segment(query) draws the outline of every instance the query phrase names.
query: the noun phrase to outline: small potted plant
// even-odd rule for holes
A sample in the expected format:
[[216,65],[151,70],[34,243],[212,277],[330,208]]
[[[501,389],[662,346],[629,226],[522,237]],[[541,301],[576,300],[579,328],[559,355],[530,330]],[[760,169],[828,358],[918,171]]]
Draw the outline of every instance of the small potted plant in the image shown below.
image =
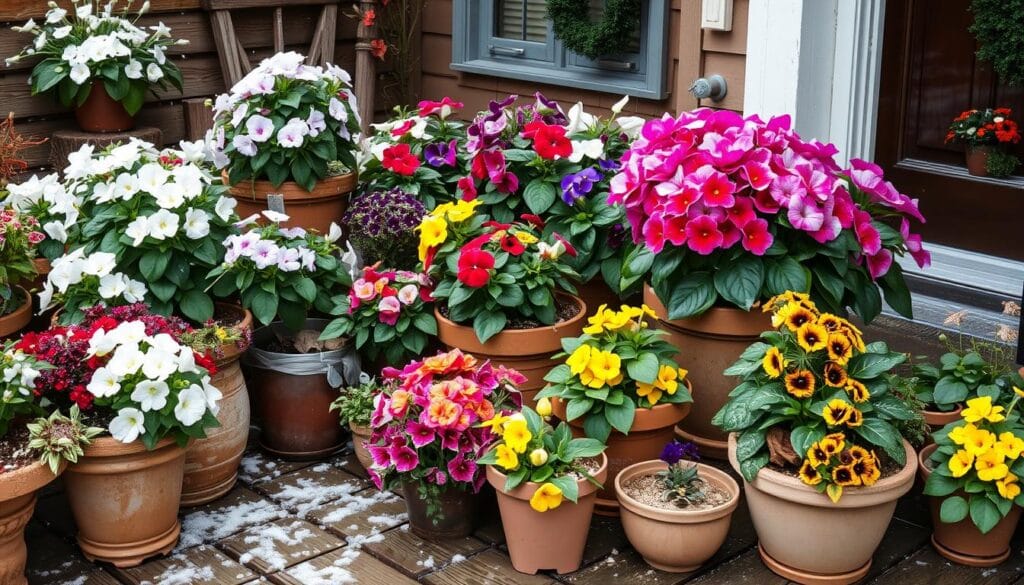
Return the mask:
[[115,307],[143,302],[149,291],[143,282],[130,278],[126,273],[114,271],[117,265],[116,254],[108,252],[96,252],[86,255],[83,248],[77,248],[54,260],[49,274],[39,295],[39,304],[42,312],[54,308],[58,309],[53,318],[54,323],[67,325],[82,321],[87,310],[95,306]]
[[886,373],[906,360],[906,355],[890,351],[883,342],[865,344],[860,330],[841,317],[819,311],[807,295],[790,291],[765,303],[776,327],[747,349],[725,375],[740,376],[740,382],[712,421],[729,433],[729,463],[743,476],[746,497],[758,538],[761,558],[773,572],[798,582],[827,579],[834,583],[854,583],[867,573],[873,555],[887,529],[899,497],[911,490],[914,481],[913,448],[901,435],[896,423],[921,416],[892,394]]
[[[210,137],[215,163],[225,170],[226,181],[232,185],[232,192],[239,203],[239,214],[243,217],[269,208],[292,216],[289,226],[318,230],[323,233],[344,215],[349,194],[356,186],[356,139],[359,132],[358,110],[349,74],[339,67],[328,64],[325,68],[303,64],[304,55],[287,51],[264,60],[226,93],[219,96],[213,104],[214,124]],[[281,208],[270,202],[274,193],[282,197]]]
[[138,19],[148,10],[149,4],[144,2],[136,13],[129,13],[130,1],[119,15],[113,13],[115,2],[105,4],[84,0],[73,0],[68,10],[52,2],[43,22],[37,23],[32,19],[20,27],[12,27],[14,31],[33,35],[34,40],[17,55],[6,60],[8,65],[29,58],[41,58],[34,66],[29,80],[33,95],[50,92],[66,107],[73,108],[80,128],[88,132],[117,132],[131,129],[134,125],[134,116],[141,108],[147,93],[154,85],[165,90],[170,86],[182,91],[182,77],[179,69],[165,54],[174,45],[186,44],[188,40],[172,40],[170,28],[162,23],[149,27],[149,31],[137,26]]
[[942,556],[960,564],[983,567],[995,566],[1006,560],[1011,553],[1010,540],[1017,526],[1024,503],[1019,480],[1024,474],[1024,428],[1016,407],[1024,391],[1014,386],[1008,397],[984,395],[969,399],[958,420],[934,433],[935,444],[924,447],[919,456],[920,472],[925,481],[924,493],[928,496],[933,525],[933,544]]
[[390,391],[386,392],[388,394],[394,393],[394,380],[382,383],[364,373],[360,375],[359,384],[345,388],[341,392],[338,397],[331,405],[330,411],[338,411],[339,421],[342,427],[346,427],[351,431],[354,450],[358,460],[365,469],[369,470],[373,463],[373,459],[366,446],[372,435],[371,426],[371,420],[375,407],[376,397],[385,393],[383,386],[388,386]]
[[636,463],[624,469],[615,479],[616,490],[621,506],[622,525],[628,539],[649,565],[670,572],[690,572],[696,570],[716,553],[727,537],[732,515],[739,503],[740,488],[730,475],[714,467],[700,463],[696,445],[673,440],[664,446],[660,459]]
[[552,398],[554,413],[572,426],[576,434],[593,438],[607,445],[609,487],[598,492],[597,504],[600,513],[617,514],[619,503],[613,486],[618,473],[627,466],[657,457],[664,445],[674,437],[676,424],[688,414],[692,400],[687,373],[674,360],[677,350],[664,339],[665,333],[649,328],[648,319],[655,320],[658,316],[647,306],[636,307],[624,305],[617,312],[602,305],[589,319],[581,337],[562,339],[563,351],[554,357],[566,362],[555,367],[545,378],[550,384],[538,394],[538,398]]
[[[13,194],[12,190],[21,191],[20,186],[11,182],[15,177],[29,170],[29,164],[21,158],[21,152],[28,148],[46,143],[48,138],[26,137],[14,128],[14,113],[10,112],[7,117],[0,122],[0,211],[11,210],[33,217],[39,222],[40,230],[46,232],[44,225],[49,221],[44,209],[40,209],[27,202],[25,197]],[[49,271],[48,241],[45,239],[36,245],[37,256],[33,261],[36,267],[37,277],[34,288],[41,284],[38,279]],[[47,195],[53,201],[58,200],[58,194],[52,192]],[[39,183],[37,176],[33,174],[29,181]],[[54,182],[58,182],[55,174],[50,176]],[[41,191],[36,197],[42,196]]]
[[30,287],[36,276],[35,255],[35,248],[45,237],[36,218],[18,212],[12,209],[0,209],[0,340],[11,337],[28,325],[32,315],[32,297],[24,287]]
[[600,441],[590,438],[573,438],[569,425],[562,421],[556,429],[543,420],[539,414],[527,406],[513,416],[494,418],[488,426],[501,438],[480,461],[487,466],[487,479],[497,492],[502,523],[513,567],[521,573],[536,574],[539,570],[552,569],[561,574],[577,571],[581,563],[596,499],[596,493],[606,479],[608,459],[603,453],[605,447]]
[[366,445],[374,461],[369,474],[378,489],[402,489],[412,531],[423,538],[437,540],[461,538],[469,535],[475,527],[478,494],[484,482],[484,472],[478,461],[498,437],[489,421],[502,420],[511,410],[520,406],[521,398],[516,388],[524,379],[518,372],[484,362],[457,349],[408,363],[402,370],[385,369],[383,392],[376,398],[372,421],[372,435]]
[[69,235],[73,235],[77,227],[79,197],[67,191],[57,172],[40,177],[32,175],[29,179],[20,183],[7,183],[6,188],[6,195],[0,203],[5,209],[9,209],[34,217],[39,221],[40,229],[46,236],[37,246],[37,254],[36,263],[39,274],[44,277],[50,270],[49,262],[64,254]]
[[960,143],[965,145],[966,165],[970,175],[1004,177],[1010,175],[1021,162],[1008,150],[1015,144],[1020,142],[1021,136],[1017,122],[1011,119],[1012,111],[1008,108],[967,109],[954,119],[950,126],[945,139],[945,143]]
[[978,348],[965,351],[954,350],[944,353],[940,358],[938,364],[918,363],[914,365],[913,372],[918,381],[918,398],[927,405],[922,413],[927,423],[937,429],[960,419],[960,413],[967,400],[980,395],[996,396],[999,394],[998,379],[1010,371],[1005,367],[987,360]]
[[439,338],[442,343],[516,369],[527,377],[527,382],[519,388],[530,402],[543,386],[543,377],[556,364],[550,356],[561,349],[561,337],[579,335],[587,308],[581,299],[567,293],[575,290],[571,281],[577,277],[565,260],[565,254],[574,254],[575,250],[560,235],[544,240],[531,224],[518,222],[508,224],[487,220],[475,210],[482,203],[477,199],[439,205],[420,225],[419,257],[425,271],[436,283],[433,293]]
[[415,231],[426,214],[424,206],[416,197],[397,188],[385,191],[374,191],[360,196],[352,201],[343,219],[343,225],[348,236],[348,240],[365,265],[379,264],[384,267],[402,270],[415,270],[417,263],[416,257],[418,237]]

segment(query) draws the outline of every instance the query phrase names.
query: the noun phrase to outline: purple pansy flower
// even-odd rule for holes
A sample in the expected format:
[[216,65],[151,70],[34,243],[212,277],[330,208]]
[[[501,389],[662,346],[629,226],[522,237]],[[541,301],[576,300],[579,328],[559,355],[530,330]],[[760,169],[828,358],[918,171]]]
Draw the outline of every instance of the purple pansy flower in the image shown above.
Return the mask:
[[424,157],[428,164],[434,167],[449,166],[456,167],[457,141],[454,139],[448,143],[440,142],[429,144],[424,151]]
[[561,181],[562,195],[563,201],[568,205],[572,205],[578,200],[586,196],[593,190],[594,184],[602,180],[602,176],[596,169],[589,167],[576,173],[565,176]]

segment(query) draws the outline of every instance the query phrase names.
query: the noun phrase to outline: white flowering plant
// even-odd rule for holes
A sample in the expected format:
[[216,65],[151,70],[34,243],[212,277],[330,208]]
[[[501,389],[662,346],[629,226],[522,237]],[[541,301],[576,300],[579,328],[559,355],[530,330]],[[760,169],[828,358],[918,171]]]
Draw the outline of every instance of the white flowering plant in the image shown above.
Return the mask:
[[267,178],[276,188],[290,179],[311,192],[317,181],[329,175],[328,164],[338,160],[350,169],[355,169],[359,124],[358,110],[350,76],[344,69],[329,64],[325,67],[303,65],[304,55],[287,51],[266,59],[213,103],[214,123],[210,136],[215,161],[219,167],[226,167],[230,183]]
[[243,306],[251,310],[255,318],[264,325],[280,318],[292,331],[301,329],[311,308],[325,314],[333,309],[332,297],[353,283],[350,268],[356,261],[350,248],[343,262],[337,242],[342,234],[340,227],[332,223],[329,234],[325,235],[299,227],[285,228],[279,224],[290,219],[287,215],[265,209],[262,217],[254,215],[239,222],[241,228],[249,227],[244,233],[230,235],[224,240],[225,254],[223,263],[210,272],[209,277],[215,280],[210,290],[218,297],[238,296]]
[[6,434],[12,421],[18,417],[33,415],[37,416],[42,413],[34,392],[36,381],[42,370],[51,367],[34,356],[14,347],[16,342],[10,341],[2,346],[3,350],[0,354],[0,439]]
[[70,234],[74,232],[79,213],[78,208],[80,199],[67,191],[56,172],[39,178],[36,174],[20,184],[10,183],[6,186],[7,195],[0,203],[0,208],[10,209],[36,218],[46,238],[36,244],[36,251],[40,256],[53,260],[63,254]]
[[[208,286],[207,274],[221,263],[224,255],[223,240],[236,231],[235,201],[212,168],[204,165],[203,152],[198,148],[158,150],[149,143],[134,140],[126,144],[110,147],[96,153],[90,144],[71,155],[64,188],[80,202],[77,227],[67,240],[70,246],[83,248],[86,255],[102,252],[115,255],[115,270],[127,276],[125,287],[132,281],[144,282],[147,290],[145,300],[154,312],[165,315],[179,314],[201,324],[213,317],[214,305]],[[114,286],[114,294],[129,291]]]
[[116,0],[103,5],[97,0],[73,0],[67,9],[52,0],[42,23],[31,19],[23,25],[12,27],[14,31],[33,35],[34,40],[17,55],[6,60],[8,65],[29,58],[42,58],[33,68],[30,78],[32,95],[52,92],[65,107],[81,106],[97,83],[101,83],[109,96],[121,104],[131,116],[141,108],[147,91],[154,85],[166,90],[170,86],[182,91],[182,78],[179,68],[165,55],[170,46],[188,41],[172,39],[169,28],[161,22],[145,29],[138,26],[137,21],[149,8],[149,1],[144,2],[136,13],[129,13],[130,1],[119,15],[114,13]]
[[131,278],[125,273],[116,271],[117,259],[115,254],[107,252],[85,253],[83,248],[77,248],[53,260],[51,270],[39,294],[39,303],[42,312],[59,306],[58,322],[65,325],[81,321],[87,309],[98,305],[112,307],[126,305],[144,301],[149,291],[145,283]]

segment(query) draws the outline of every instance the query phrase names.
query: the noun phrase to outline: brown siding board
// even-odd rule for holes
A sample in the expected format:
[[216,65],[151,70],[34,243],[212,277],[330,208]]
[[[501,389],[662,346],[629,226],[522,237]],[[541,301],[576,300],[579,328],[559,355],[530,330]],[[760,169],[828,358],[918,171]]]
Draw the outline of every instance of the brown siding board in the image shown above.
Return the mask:
[[452,0],[426,0],[424,10],[422,16],[422,27],[424,33],[444,34],[450,36],[452,20]]
[[701,105],[704,106],[742,111],[743,107],[745,63],[745,56],[726,53],[705,53],[704,68],[704,75],[721,74],[727,81],[728,91],[725,99],[720,102],[713,102],[709,100],[701,100]]

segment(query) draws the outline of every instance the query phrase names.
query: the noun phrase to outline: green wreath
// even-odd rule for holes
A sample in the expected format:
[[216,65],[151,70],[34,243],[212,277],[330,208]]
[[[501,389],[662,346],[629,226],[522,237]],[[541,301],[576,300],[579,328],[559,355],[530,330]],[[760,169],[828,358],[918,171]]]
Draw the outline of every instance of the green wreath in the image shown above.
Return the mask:
[[552,23],[555,36],[561,40],[567,49],[594,60],[602,55],[617,52],[615,48],[627,46],[640,22],[641,0],[608,0],[601,21],[591,22],[580,15],[586,15],[589,9],[590,0],[547,0],[548,17]]

